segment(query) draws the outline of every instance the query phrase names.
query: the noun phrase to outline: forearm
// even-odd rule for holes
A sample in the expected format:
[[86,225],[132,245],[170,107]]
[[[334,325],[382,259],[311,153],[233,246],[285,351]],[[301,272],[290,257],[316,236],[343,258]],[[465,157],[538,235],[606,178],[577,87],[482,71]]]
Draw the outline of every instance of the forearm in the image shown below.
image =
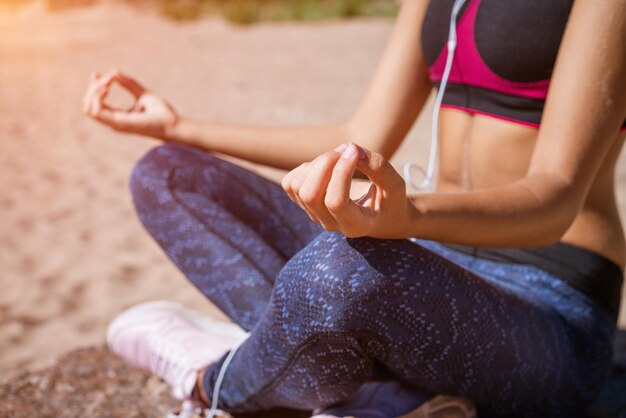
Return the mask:
[[353,140],[347,124],[336,124],[317,127],[272,128],[249,127],[210,123],[185,118],[181,118],[168,134],[166,140],[195,146],[210,151],[224,154],[262,164],[283,169],[291,169],[306,161],[310,161],[324,152],[333,149],[339,145]]
[[527,247],[547,245],[556,242],[565,232],[578,212],[580,199],[575,195],[575,191],[560,178],[545,174],[528,177],[506,186],[469,192],[421,194],[408,197],[414,209],[412,218],[407,228],[407,235],[437,241],[477,246],[496,247]]
[[577,215],[597,174],[614,142],[620,138],[616,134],[626,115],[626,35],[626,3],[622,1],[606,1],[580,0],[574,4],[560,48],[532,160],[525,178],[508,186],[454,195],[417,195],[410,200],[415,207],[415,221],[411,221],[410,234],[428,239],[482,246],[503,246],[518,247],[544,245],[557,241],[566,231]]

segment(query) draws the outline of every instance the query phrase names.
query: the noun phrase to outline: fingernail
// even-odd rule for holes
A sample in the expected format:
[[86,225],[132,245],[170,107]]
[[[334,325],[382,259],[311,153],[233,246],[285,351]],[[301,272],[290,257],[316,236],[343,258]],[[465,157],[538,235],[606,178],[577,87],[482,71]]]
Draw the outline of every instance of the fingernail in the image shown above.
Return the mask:
[[358,149],[359,156],[359,160],[360,158],[361,160],[366,159],[367,155],[364,149],[357,145],[354,146]]
[[353,158],[358,152],[356,146],[352,143],[350,143],[342,154],[342,158],[349,159]]
[[339,145],[338,147],[333,150],[339,153],[343,153],[347,148],[348,146],[349,145],[344,143],[344,144]]

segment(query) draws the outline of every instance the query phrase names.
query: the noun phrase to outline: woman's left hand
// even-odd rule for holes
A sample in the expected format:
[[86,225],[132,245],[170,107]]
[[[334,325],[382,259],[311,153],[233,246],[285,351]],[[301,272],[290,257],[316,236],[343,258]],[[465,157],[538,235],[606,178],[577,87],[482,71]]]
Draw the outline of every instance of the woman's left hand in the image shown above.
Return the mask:
[[[416,210],[407,197],[405,183],[402,177],[382,155],[365,149],[352,143],[342,145],[335,149],[321,155],[311,162],[304,163],[288,173],[282,180],[282,186],[292,199],[306,211],[312,220],[320,224],[328,231],[339,232],[348,237],[406,238],[409,223],[415,218]],[[370,179],[371,183],[368,191],[360,198],[353,201],[350,197],[350,191],[353,175],[357,169]]]

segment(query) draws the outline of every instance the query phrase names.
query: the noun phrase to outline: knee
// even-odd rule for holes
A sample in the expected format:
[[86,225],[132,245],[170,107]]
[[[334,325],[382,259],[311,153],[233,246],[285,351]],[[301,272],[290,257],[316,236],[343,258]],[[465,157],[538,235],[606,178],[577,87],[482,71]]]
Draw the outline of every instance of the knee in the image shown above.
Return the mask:
[[197,154],[203,152],[194,148],[177,144],[165,144],[153,148],[137,161],[131,173],[130,180],[131,190],[144,186],[147,182],[164,181],[168,178],[172,170],[177,167],[188,165],[198,160],[199,156]]
[[143,207],[152,207],[161,191],[167,187],[167,179],[174,165],[173,157],[178,151],[176,147],[168,144],[158,146],[150,150],[142,157],[137,162],[132,169],[129,181],[129,186],[135,207],[140,214]]
[[286,312],[290,312],[292,316],[290,320],[301,323],[311,331],[357,330],[368,325],[368,317],[373,310],[377,310],[381,295],[389,290],[389,282],[384,275],[369,264],[361,251],[354,246],[354,240],[337,233],[326,232],[321,234],[286,264],[279,275],[275,288],[275,296]]
[[136,205],[140,206],[142,202],[156,203],[158,196],[162,191],[171,187],[173,180],[173,173],[180,168],[187,168],[200,167],[204,170],[212,166],[217,158],[197,148],[178,144],[164,144],[151,149],[144,156],[139,159],[133,168],[130,176],[129,183],[131,194]]

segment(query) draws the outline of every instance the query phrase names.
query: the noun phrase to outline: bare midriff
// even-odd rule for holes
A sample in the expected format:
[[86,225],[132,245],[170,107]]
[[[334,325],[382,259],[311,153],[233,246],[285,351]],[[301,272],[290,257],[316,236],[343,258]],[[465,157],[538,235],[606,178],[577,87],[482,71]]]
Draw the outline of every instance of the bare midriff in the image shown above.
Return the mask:
[[[537,129],[483,115],[473,115],[456,109],[442,109],[440,116],[440,166],[438,190],[444,192],[481,189],[499,186],[515,181],[525,176],[531,159],[538,133]],[[626,244],[618,210],[615,192],[615,168],[626,134],[622,133],[615,136],[612,147],[594,180],[583,207],[560,241],[596,252],[613,261],[623,269],[626,262]]]

